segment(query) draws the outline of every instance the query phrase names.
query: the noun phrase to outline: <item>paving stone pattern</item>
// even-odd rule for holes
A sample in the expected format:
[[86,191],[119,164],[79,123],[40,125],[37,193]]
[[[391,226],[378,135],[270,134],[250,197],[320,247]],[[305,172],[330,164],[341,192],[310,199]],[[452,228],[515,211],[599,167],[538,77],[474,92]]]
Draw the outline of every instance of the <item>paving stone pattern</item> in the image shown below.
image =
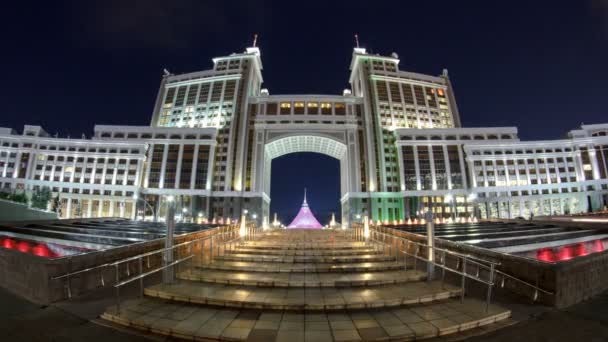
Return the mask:
[[178,279],[175,283],[157,285],[145,288],[145,298],[123,302],[118,313],[115,306],[109,308],[101,317],[117,324],[158,334],[193,340],[264,341],[358,341],[415,340],[463,332],[510,318],[510,311],[492,304],[487,312],[484,302],[469,297],[460,303],[460,289],[437,281],[427,281],[424,272],[403,269],[403,265],[396,260],[359,241],[351,241],[341,232],[317,230],[278,230],[262,234],[257,240],[244,242],[208,263],[200,262],[178,274]]

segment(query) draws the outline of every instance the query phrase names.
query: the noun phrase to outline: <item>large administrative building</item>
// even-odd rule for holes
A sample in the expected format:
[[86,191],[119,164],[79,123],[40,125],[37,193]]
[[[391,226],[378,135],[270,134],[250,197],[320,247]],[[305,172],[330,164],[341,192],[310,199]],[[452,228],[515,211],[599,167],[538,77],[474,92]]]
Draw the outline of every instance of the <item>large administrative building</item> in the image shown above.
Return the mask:
[[80,139],[52,137],[39,126],[26,125],[20,134],[9,128],[0,128],[0,185],[3,191],[29,192],[47,185],[59,197],[62,218],[93,217],[162,218],[169,198],[176,201],[181,220],[237,219],[244,210],[259,223],[269,222],[271,161],[285,154],[301,152],[319,152],[340,160],[342,222],[347,225],[367,214],[374,220],[390,222],[414,217],[431,203],[437,215],[445,217],[494,217],[509,218],[572,213],[602,209],[608,202],[608,124],[584,125],[567,133],[567,138],[549,141],[519,141],[516,127],[462,128],[454,92],[446,69],[437,77],[399,70],[399,55],[382,56],[368,53],[362,48],[354,48],[349,79],[350,87],[340,95],[273,95],[263,87],[263,70],[260,49],[251,46],[244,52],[213,58],[213,69],[178,75],[164,72],[149,126],[95,126],[93,137]]

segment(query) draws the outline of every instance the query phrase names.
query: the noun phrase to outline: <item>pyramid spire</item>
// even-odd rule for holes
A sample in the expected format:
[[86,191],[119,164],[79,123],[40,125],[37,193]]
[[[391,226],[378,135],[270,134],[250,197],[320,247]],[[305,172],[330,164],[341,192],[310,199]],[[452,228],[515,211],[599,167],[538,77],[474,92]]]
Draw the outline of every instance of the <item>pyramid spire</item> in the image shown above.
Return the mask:
[[288,228],[318,228],[316,229],[322,228],[322,226],[315,217],[308,205],[306,195],[306,189],[305,187],[304,196],[304,200],[302,206],[293,221],[289,224]]

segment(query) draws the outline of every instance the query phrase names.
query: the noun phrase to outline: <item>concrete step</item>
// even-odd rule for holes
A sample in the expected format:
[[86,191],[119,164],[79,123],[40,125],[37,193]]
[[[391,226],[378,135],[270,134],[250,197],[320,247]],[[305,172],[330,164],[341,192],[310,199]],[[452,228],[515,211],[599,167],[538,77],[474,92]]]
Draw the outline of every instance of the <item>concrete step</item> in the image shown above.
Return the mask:
[[499,327],[509,321],[510,311],[492,304],[486,313],[484,302],[472,299],[465,299],[464,303],[451,299],[416,306],[387,309],[360,310],[333,313],[329,312],[309,312],[303,313],[283,311],[262,312],[255,310],[206,307],[184,303],[170,302],[149,298],[124,301],[119,312],[112,306],[103,314],[102,318],[122,326],[180,339],[194,340],[253,341],[271,342],[288,340],[293,342],[306,341],[385,341],[389,340],[410,341],[449,335],[457,339],[459,334],[474,333],[474,329],[486,331],[491,329],[495,326]]
[[383,252],[370,248],[355,249],[333,250],[330,249],[326,250],[311,249],[307,250],[285,249],[286,250],[275,249],[249,248],[239,247],[233,250],[227,250],[226,253],[235,254],[273,255],[294,256],[331,256],[354,255],[363,255],[380,254]]
[[245,261],[271,263],[313,263],[317,264],[328,263],[339,263],[376,262],[386,262],[395,261],[395,257],[380,254],[364,255],[329,256],[288,256],[274,255],[252,254],[242,254],[230,253],[222,256],[215,256],[213,259],[227,261]]
[[272,242],[263,242],[258,241],[254,242],[245,242],[239,246],[253,249],[296,250],[337,250],[360,249],[368,249],[370,245],[367,245],[363,242],[354,242],[332,243],[321,242],[317,243],[288,243],[280,241]]
[[145,295],[172,301],[224,307],[258,309],[307,311],[332,310],[344,310],[370,308],[385,308],[431,302],[457,296],[461,293],[460,288],[434,281],[426,282],[414,282],[395,285],[368,287],[338,288],[281,288],[246,286],[238,286],[188,281],[178,281],[172,284],[161,284],[149,287],[144,290]]
[[298,272],[303,273],[345,272],[374,272],[400,270],[404,268],[402,263],[392,262],[370,262],[348,263],[335,264],[323,263],[260,263],[253,261],[249,262],[241,261],[229,261],[215,260],[209,264],[199,264],[196,268],[229,271],[275,272],[286,273]]
[[414,281],[426,280],[426,273],[412,270],[404,271],[369,272],[361,273],[292,273],[270,272],[253,272],[217,271],[206,269],[190,269],[178,274],[179,279],[211,283],[237,285],[269,287],[347,287],[370,286],[386,285],[404,283]]

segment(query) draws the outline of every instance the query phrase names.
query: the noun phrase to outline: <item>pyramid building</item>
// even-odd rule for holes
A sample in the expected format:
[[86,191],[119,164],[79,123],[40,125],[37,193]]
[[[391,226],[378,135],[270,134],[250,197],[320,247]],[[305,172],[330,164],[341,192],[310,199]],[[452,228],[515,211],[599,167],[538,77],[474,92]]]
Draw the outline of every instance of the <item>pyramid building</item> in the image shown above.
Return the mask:
[[317,229],[321,229],[322,225],[318,221],[310,209],[307,203],[306,196],[306,188],[304,194],[304,200],[301,208],[296,216],[293,220],[288,226],[288,228],[298,228]]

